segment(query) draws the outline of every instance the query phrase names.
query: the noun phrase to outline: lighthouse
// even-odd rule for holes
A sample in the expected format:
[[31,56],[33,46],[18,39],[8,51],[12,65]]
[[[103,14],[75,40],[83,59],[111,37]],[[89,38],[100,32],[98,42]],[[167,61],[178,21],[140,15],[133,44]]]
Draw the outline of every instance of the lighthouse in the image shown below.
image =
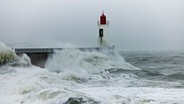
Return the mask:
[[100,48],[109,48],[109,45],[107,37],[108,33],[109,21],[106,20],[106,17],[103,11],[102,14],[100,17],[100,21],[97,21],[98,29],[99,27],[99,32],[98,41]]

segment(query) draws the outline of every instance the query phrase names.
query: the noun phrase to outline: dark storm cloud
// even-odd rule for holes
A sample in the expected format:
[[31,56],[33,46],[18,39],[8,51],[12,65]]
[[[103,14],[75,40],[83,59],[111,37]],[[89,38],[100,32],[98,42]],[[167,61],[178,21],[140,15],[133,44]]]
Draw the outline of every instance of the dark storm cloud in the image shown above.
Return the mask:
[[13,46],[17,46],[40,47],[59,47],[69,43],[73,44],[77,46],[96,46],[97,44],[98,30],[96,22],[98,20],[101,13],[104,10],[110,23],[109,32],[109,41],[113,44],[120,49],[184,49],[182,45],[184,42],[184,1],[180,0],[115,0],[111,1],[93,0],[76,0],[78,1],[70,0],[0,0],[0,41],[4,42]]

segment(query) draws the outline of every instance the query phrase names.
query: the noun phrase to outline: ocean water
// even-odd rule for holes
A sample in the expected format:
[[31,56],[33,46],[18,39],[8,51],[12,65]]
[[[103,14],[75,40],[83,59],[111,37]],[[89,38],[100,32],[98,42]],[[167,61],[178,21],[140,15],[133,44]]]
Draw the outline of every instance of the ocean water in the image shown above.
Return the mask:
[[81,51],[74,49],[67,49],[60,51],[55,51],[54,55],[50,57],[46,64],[46,68],[40,68],[36,66],[30,65],[30,61],[25,61],[28,60],[26,55],[23,55],[19,62],[15,65],[9,64],[2,66],[0,66],[0,104],[72,104],[74,103],[69,103],[69,99],[76,99],[75,104],[184,104],[184,52],[180,51],[171,52],[167,51],[157,52],[129,52],[107,51],[95,51],[91,52],[87,51]]

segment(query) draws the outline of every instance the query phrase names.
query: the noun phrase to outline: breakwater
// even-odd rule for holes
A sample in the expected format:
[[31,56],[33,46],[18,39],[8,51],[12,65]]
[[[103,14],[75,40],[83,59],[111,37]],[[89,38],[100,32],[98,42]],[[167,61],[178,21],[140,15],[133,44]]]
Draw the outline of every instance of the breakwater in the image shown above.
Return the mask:
[[[61,51],[59,50],[69,49],[67,48],[16,48],[14,49],[16,54],[18,55],[27,54],[31,60],[31,63],[36,66],[37,66],[44,68],[45,66],[45,64],[50,56],[51,58],[52,56],[53,55],[55,51]],[[93,47],[89,48],[73,48],[76,49],[83,51],[87,51],[100,50],[100,48],[96,47]]]

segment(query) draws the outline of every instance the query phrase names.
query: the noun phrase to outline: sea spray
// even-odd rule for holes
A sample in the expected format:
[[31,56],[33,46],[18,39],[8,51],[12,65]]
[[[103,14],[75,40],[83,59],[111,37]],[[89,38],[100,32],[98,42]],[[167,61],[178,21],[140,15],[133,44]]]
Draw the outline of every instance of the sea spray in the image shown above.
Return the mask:
[[31,64],[31,59],[26,55],[28,54],[22,54],[18,56],[17,55],[16,60],[12,61],[14,62],[9,63],[9,65],[14,66],[30,66]]
[[81,71],[77,69],[83,69],[89,73],[91,74],[94,73],[98,73],[106,69],[110,69],[117,68],[129,70],[140,70],[140,69],[133,66],[125,61],[122,56],[118,55],[119,54],[114,52],[110,52],[96,51],[82,51],[75,49],[64,49],[66,50],[56,51],[54,54],[48,61],[46,64],[46,68],[47,68],[51,71],[56,71],[58,72],[66,70],[71,69],[74,71],[78,71],[76,72]]
[[[72,101],[78,101],[84,104],[164,104],[183,104],[184,102],[183,97],[184,99],[184,91],[183,87],[181,88],[171,87],[177,82],[168,84],[167,82],[163,81],[159,81],[147,78],[150,74],[144,73],[140,75],[147,75],[142,77],[138,74],[144,72],[144,70],[139,70],[125,61],[122,60],[123,58],[113,55],[115,53],[109,52],[100,52],[96,51],[92,52],[88,52],[76,50],[63,50],[56,53],[52,56],[47,63],[48,67],[44,68],[45,69],[34,66],[24,67],[14,67],[6,65],[7,66],[0,67],[0,69],[6,69],[16,70],[12,73],[2,73],[0,76],[0,100],[2,104],[63,104]],[[23,55],[23,61],[27,56]],[[59,70],[57,72],[53,70],[53,69]]]
[[29,57],[25,54],[23,54],[19,56],[16,55],[15,51],[10,48],[3,43],[0,42],[0,66],[3,65],[7,64],[13,66],[29,66],[31,65],[31,61]]
[[77,49],[64,49],[66,50],[56,51],[53,56],[49,58],[46,64],[46,68],[50,71],[53,72],[57,72],[61,73],[62,79],[67,80],[71,80],[78,82],[87,82],[92,81],[92,84],[94,80],[101,81],[106,81],[108,82],[111,77],[110,73],[109,75],[109,70],[113,69],[128,70],[140,70],[140,69],[133,66],[125,61],[122,56],[118,55],[118,53],[117,52],[107,51],[81,51]]
[[5,63],[11,62],[16,59],[16,55],[14,51],[13,51],[3,43],[0,42],[0,65],[7,64]]

